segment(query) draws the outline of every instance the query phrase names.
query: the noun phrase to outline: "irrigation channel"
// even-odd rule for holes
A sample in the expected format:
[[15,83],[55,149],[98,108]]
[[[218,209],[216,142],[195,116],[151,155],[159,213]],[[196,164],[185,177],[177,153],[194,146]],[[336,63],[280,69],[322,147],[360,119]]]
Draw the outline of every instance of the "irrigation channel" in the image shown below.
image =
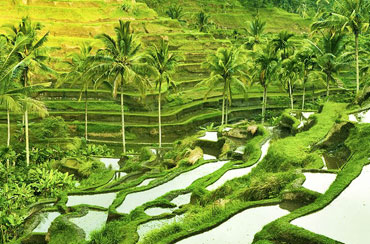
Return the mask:
[[[179,242],[180,243],[209,243],[216,239],[218,242],[227,243],[248,243],[252,241],[255,234],[266,224],[288,213],[288,211],[280,208],[277,204],[274,206],[263,206],[248,209],[232,217],[228,220],[220,225],[206,232],[190,237]],[[229,161],[217,161],[215,156],[204,154],[203,159],[209,161],[187,172],[182,173],[171,180],[147,190],[139,191],[128,194],[120,205],[115,209],[119,213],[128,213],[140,206],[156,199],[172,191],[185,189],[190,186],[193,182],[218,170],[224,166]],[[71,217],[69,220],[84,230],[87,239],[89,239],[91,232],[101,228],[106,223],[108,215],[107,209],[109,208],[117,196],[117,192],[80,195],[70,195],[66,204],[69,207],[85,204],[86,205],[95,206],[106,209],[106,211],[89,209],[86,215],[79,217]],[[223,185],[226,181],[249,174],[254,167],[265,157],[268,151],[271,141],[267,140],[261,147],[261,155],[256,164],[248,167],[237,169],[231,169],[225,173],[215,182],[206,188],[211,191]],[[336,175],[325,173],[304,173],[306,178],[303,186],[311,190],[324,193],[334,180]],[[183,221],[184,214],[170,218],[153,220],[145,223],[138,226],[137,230],[139,237],[139,242],[142,241],[146,234],[167,224]],[[145,213],[150,216],[156,216],[167,213],[171,213],[179,207],[190,203],[191,193],[186,193],[175,197],[171,202],[177,207],[169,208],[152,207],[145,210]],[[43,219],[33,231],[34,232],[46,233],[50,225],[57,217],[61,215],[59,212],[45,212],[41,214]],[[119,159],[100,159],[106,166],[116,171],[119,175],[114,177],[124,176],[126,173],[117,171],[120,169],[118,163]],[[198,140],[218,142],[217,132],[208,132]],[[148,178],[135,187],[146,187],[157,178]],[[225,236],[232,237],[225,240]],[[226,131],[231,130],[226,127]],[[239,148],[235,151],[243,150]]]

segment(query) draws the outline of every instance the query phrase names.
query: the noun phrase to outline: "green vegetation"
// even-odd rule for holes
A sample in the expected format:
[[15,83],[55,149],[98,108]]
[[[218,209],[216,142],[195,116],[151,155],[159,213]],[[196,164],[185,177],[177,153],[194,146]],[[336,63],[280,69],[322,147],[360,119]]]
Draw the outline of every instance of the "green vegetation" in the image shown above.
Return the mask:
[[[357,114],[366,112],[369,108],[369,53],[370,41],[368,32],[370,5],[369,0],[321,1],[271,0],[255,1],[233,0],[168,1],[160,0],[117,1],[37,0],[7,0],[0,2],[1,25],[0,34],[0,131],[3,135],[0,140],[0,243],[73,243],[78,244],[135,243],[139,241],[139,227],[143,224],[175,217],[183,220],[151,230],[140,238],[140,243],[172,243],[215,228],[246,209],[275,205],[289,209],[289,214],[268,224],[255,236],[254,243],[337,243],[330,238],[316,234],[290,224],[292,220],[319,210],[331,203],[360,173],[363,166],[369,163],[369,123],[354,122]],[[160,193],[157,198],[137,203],[130,213],[120,213],[120,207],[132,194],[158,190],[162,185],[188,176],[195,177],[199,171],[203,177],[185,179],[186,185],[174,184],[174,190]],[[336,174],[337,178],[325,194],[303,188],[304,172],[322,172]],[[74,224],[68,219],[85,217],[92,210],[109,217],[102,228],[97,227],[91,235],[80,226]],[[41,213],[60,213],[44,234],[31,232],[42,222]],[[224,182],[215,190],[210,186],[234,172],[245,172]],[[187,193],[191,200],[178,207],[172,200]],[[147,211],[152,208],[162,208],[166,213],[152,216]],[[94,200],[74,204],[71,197]],[[330,160],[338,160],[337,167],[326,169]],[[216,166],[216,171],[200,172],[210,166]],[[322,160],[328,156],[327,165]]]

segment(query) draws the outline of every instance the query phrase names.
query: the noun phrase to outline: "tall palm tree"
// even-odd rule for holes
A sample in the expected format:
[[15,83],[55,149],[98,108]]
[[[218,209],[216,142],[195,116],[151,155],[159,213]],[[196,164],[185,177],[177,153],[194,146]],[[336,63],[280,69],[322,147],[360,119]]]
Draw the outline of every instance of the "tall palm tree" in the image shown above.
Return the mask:
[[314,49],[316,53],[316,58],[314,58],[314,61],[317,65],[320,71],[324,75],[324,79],[326,84],[326,96],[329,100],[330,90],[330,83],[337,83],[338,80],[336,76],[343,68],[345,63],[343,61],[342,57],[345,47],[345,35],[338,33],[328,32],[323,34],[321,39],[319,41],[318,45],[311,42],[311,44]]
[[92,46],[87,44],[80,45],[80,52],[71,54],[71,60],[67,62],[71,68],[71,71],[67,73],[67,74],[62,80],[61,78],[61,83],[57,84],[58,87],[62,83],[72,81],[71,86],[72,86],[78,82],[81,87],[80,97],[79,99],[80,101],[84,92],[85,104],[85,139],[87,143],[88,137],[88,88],[94,85],[94,80],[92,77],[84,75],[90,64],[93,60],[93,55],[91,54],[92,50]]
[[263,21],[257,16],[254,20],[250,22],[248,27],[245,29],[249,37],[249,39],[245,45],[250,49],[253,49],[255,45],[257,45],[261,43],[261,39],[263,36],[264,30],[265,32],[266,23],[267,22]]
[[95,37],[102,41],[104,45],[103,49],[98,50],[97,54],[94,59],[94,62],[85,74],[90,74],[89,77],[93,77],[97,74],[100,74],[96,78],[96,86],[100,86],[104,82],[108,81],[113,87],[113,97],[116,97],[120,88],[121,111],[122,141],[123,153],[126,153],[125,127],[124,98],[123,94],[124,90],[124,86],[130,83],[136,85],[143,94],[148,84],[147,80],[143,79],[141,75],[145,69],[146,65],[141,62],[142,56],[139,52],[141,46],[132,33],[130,26],[130,22],[123,22],[121,19],[118,26],[114,28],[116,35],[115,39],[107,34],[101,34]]
[[[44,62],[49,59],[46,53],[47,48],[44,48],[44,45],[47,40],[48,36],[48,32],[38,39],[38,31],[41,30],[41,25],[38,23],[33,24],[29,18],[28,18],[23,18],[21,22],[18,27],[10,26],[11,32],[8,39],[15,45],[19,36],[26,36],[30,39],[25,46],[18,53],[18,58],[22,63],[21,67],[22,71],[21,80],[22,86],[24,87],[23,92],[25,96],[29,96],[29,89],[26,88],[32,84],[32,80],[37,73],[41,72],[45,72],[54,73]],[[32,109],[32,112],[39,111],[44,109],[40,102],[37,102],[27,98],[23,98],[24,108],[25,128],[26,146],[26,157],[27,167],[30,163],[29,146],[29,128],[28,119],[29,109]]]
[[162,82],[166,82],[168,87],[175,87],[175,85],[171,78],[171,75],[174,71],[180,60],[180,56],[170,53],[169,52],[169,47],[168,42],[162,39],[160,45],[152,47],[147,53],[144,59],[149,65],[151,65],[157,74],[156,83],[156,87],[158,87],[158,111],[159,133],[159,146],[161,149],[162,141],[161,116],[161,102]]
[[293,89],[296,82],[298,82],[299,78],[300,69],[299,62],[296,58],[297,57],[293,56],[287,59],[286,59],[282,62],[281,77],[282,84],[284,88],[288,91],[290,100],[291,109],[294,109],[294,104]]
[[227,112],[225,114],[225,105],[230,107],[232,100],[232,87],[235,86],[239,88],[246,94],[247,91],[245,83],[240,79],[246,77],[244,71],[246,68],[246,64],[247,60],[245,54],[242,49],[233,47],[227,49],[225,48],[219,48],[216,53],[208,56],[207,61],[202,65],[206,68],[211,71],[210,78],[198,84],[206,84],[209,89],[206,96],[220,84],[224,85],[223,86],[222,101],[222,119],[221,124],[228,123]]
[[269,85],[273,80],[279,65],[277,55],[274,48],[270,42],[265,47],[260,50],[258,50],[253,53],[254,65],[252,68],[253,72],[253,83],[257,83],[263,87],[262,115],[262,124],[264,123],[267,103],[267,89]]
[[273,45],[275,53],[276,52],[281,51],[281,60],[287,59],[294,51],[294,47],[291,41],[289,40],[295,35],[286,31],[283,31],[279,33],[277,37],[272,40]]
[[314,70],[315,66],[315,61],[314,63],[315,55],[315,54],[312,48],[306,45],[306,46],[301,47],[303,48],[297,52],[296,57],[299,62],[301,66],[300,72],[303,77],[302,82],[303,87],[302,102],[302,110],[304,110],[305,106],[306,85],[307,85],[309,74]]
[[369,28],[370,12],[370,1],[366,0],[336,0],[334,4],[330,14],[327,14],[327,18],[325,18],[316,22],[312,25],[312,29],[315,30],[323,28],[336,28],[340,31],[347,30],[353,34],[355,39],[355,49],[356,71],[356,94],[359,94],[360,82],[359,57],[359,36],[363,33]]

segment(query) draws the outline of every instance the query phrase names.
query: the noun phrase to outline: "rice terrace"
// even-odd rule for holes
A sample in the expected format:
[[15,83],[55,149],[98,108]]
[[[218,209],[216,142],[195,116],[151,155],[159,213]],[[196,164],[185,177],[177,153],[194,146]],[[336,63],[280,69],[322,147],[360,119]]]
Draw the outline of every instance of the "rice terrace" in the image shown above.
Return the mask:
[[366,244],[370,241],[370,0],[0,0],[0,244],[171,244]]

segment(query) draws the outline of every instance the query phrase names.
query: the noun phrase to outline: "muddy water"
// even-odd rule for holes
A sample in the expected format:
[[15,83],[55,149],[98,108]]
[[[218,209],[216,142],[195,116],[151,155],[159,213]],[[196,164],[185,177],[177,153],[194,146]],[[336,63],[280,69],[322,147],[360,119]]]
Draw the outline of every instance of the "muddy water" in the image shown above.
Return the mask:
[[370,194],[368,194],[370,191],[370,166],[365,166],[362,171],[362,172],[338,197],[322,210],[294,220],[290,223],[306,229],[315,233],[327,236],[333,239],[344,243],[359,244],[369,243],[370,237],[370,233],[369,229],[370,223]]
[[215,171],[221,168],[228,161],[221,161],[217,162],[204,164],[188,172],[186,172],[163,184],[145,191],[138,192],[132,193],[127,195],[123,202],[116,210],[120,213],[128,213],[137,207],[147,202],[152,201],[161,196],[171,191],[183,189],[191,185],[194,181]]
[[177,242],[177,244],[207,244],[211,243],[234,244],[245,244],[252,243],[255,234],[261,230],[265,225],[278,218],[289,213],[288,211],[282,209],[278,206],[266,206],[264,207],[260,207],[248,209],[234,216],[225,222],[218,226],[208,231],[188,238]]

